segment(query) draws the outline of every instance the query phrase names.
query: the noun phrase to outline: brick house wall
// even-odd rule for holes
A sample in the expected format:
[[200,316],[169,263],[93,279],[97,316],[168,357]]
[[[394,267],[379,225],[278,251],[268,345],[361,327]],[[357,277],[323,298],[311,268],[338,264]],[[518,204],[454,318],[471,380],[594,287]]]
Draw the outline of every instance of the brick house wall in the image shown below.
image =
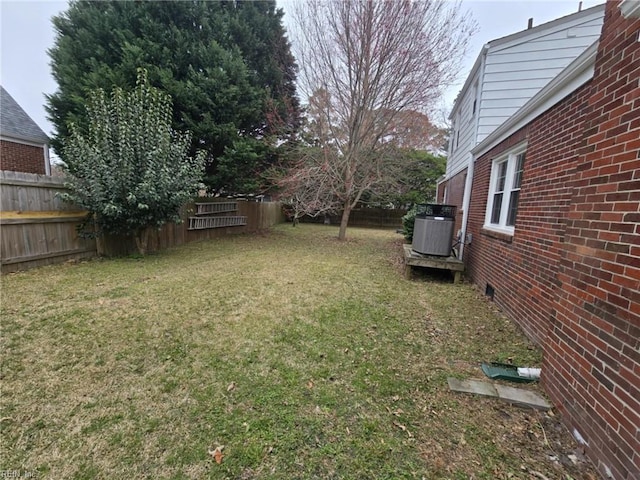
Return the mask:
[[45,156],[43,146],[35,146],[14,142],[7,140],[0,140],[0,170],[7,170],[39,174],[46,174],[45,163]]
[[587,451],[605,477],[628,480],[640,478],[640,82],[640,20],[623,19],[615,2],[608,2],[585,123],[584,143],[570,187],[572,192],[558,274],[559,284],[545,350],[546,371],[543,376],[545,388],[571,428],[575,428],[588,444]]
[[[476,160],[467,232],[473,234],[473,242],[464,249],[467,274],[482,290],[493,286],[495,302],[535,341],[544,347],[542,384],[570,430],[585,442],[585,450],[605,478],[640,479],[640,83],[640,21],[623,19],[616,1],[609,1],[595,65],[594,78]],[[527,149],[514,236],[483,230],[492,159],[526,141]]]
[[[571,190],[568,184],[575,170],[584,122],[584,114],[590,90],[588,86],[583,86],[543,115],[502,142],[477,160],[474,170],[474,182],[471,199],[468,232],[473,235],[472,243],[466,247],[465,256],[468,276],[484,291],[489,286],[494,289],[493,299],[524,331],[535,342],[542,345],[547,333],[557,279],[557,272],[564,235],[564,219],[567,214],[571,197]],[[527,141],[526,159],[514,236],[483,229],[488,194],[492,159]]]

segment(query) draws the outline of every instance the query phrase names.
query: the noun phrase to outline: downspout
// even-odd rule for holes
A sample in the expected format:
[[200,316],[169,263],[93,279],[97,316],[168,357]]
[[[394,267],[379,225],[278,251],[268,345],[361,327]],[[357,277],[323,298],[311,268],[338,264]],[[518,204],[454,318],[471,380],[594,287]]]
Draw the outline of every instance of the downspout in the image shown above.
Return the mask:
[[463,216],[461,228],[461,233],[459,253],[458,257],[461,261],[463,259],[464,247],[467,242],[466,240],[467,236],[468,212],[470,205],[471,190],[473,181],[474,167],[474,156],[471,154],[467,171],[463,201]]
[[[463,260],[464,248],[467,241],[467,233],[469,212],[474,173],[474,168],[475,160],[474,155],[470,153],[469,162],[467,170],[467,175],[465,183],[465,189],[463,199],[463,215],[461,229],[460,247],[458,256],[459,260]],[[478,87],[476,93],[476,115],[474,121],[474,146],[477,145],[480,114],[481,110],[481,102],[484,80],[484,73],[486,61],[486,56],[491,44],[486,44],[483,46],[481,63],[478,80]]]
[[43,143],[44,160],[45,164],[45,174],[48,176],[52,175],[51,174],[50,154],[49,153],[49,145],[45,143],[44,145]]

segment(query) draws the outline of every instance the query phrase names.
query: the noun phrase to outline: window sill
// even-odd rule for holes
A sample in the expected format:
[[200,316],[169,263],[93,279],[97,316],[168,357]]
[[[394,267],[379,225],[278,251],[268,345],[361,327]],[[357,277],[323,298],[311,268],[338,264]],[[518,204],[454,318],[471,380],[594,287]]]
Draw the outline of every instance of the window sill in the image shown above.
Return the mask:
[[481,230],[481,234],[493,238],[509,243],[511,243],[513,239],[513,233],[506,232],[490,229],[484,226]]

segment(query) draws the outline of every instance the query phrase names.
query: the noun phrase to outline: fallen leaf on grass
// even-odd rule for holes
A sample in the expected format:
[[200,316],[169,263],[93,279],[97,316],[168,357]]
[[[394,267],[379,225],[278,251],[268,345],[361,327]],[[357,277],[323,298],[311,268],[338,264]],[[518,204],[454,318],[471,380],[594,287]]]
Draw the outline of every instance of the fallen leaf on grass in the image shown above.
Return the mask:
[[414,437],[413,436],[413,434],[408,430],[406,426],[403,425],[396,421],[395,422],[394,420],[393,425],[399,428],[403,431],[407,433],[410,438]]
[[386,407],[388,413],[397,417],[399,417],[403,414],[405,413],[402,409],[398,409],[394,411],[393,411],[388,407]]
[[211,455],[215,460],[217,464],[221,464],[224,456],[222,453],[223,448],[224,450],[224,445],[222,445],[217,447],[213,450],[208,450],[209,455]]

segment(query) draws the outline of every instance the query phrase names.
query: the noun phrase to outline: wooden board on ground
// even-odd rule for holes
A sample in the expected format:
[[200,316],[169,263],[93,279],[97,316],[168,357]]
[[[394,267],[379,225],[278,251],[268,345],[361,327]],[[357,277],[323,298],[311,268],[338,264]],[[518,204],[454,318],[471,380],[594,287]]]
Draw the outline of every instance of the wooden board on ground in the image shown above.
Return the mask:
[[465,380],[460,380],[449,376],[447,379],[449,387],[452,391],[466,393],[470,393],[483,396],[495,397],[512,404],[519,406],[542,410],[547,410],[552,407],[547,401],[535,392],[528,390],[497,384],[481,381],[469,379]]

